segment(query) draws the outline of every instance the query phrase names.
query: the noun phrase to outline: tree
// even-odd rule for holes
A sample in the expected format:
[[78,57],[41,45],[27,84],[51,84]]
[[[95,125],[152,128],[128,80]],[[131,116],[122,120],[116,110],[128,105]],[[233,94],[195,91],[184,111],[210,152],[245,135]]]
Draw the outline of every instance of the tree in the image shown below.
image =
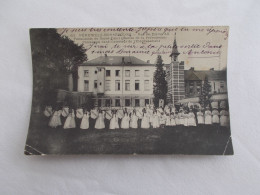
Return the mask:
[[208,77],[206,76],[203,84],[201,94],[199,98],[201,106],[204,108],[207,108],[205,107],[210,106],[210,100],[211,94],[210,96],[211,86],[208,80]]
[[57,33],[56,29],[30,29],[31,49],[32,54],[33,74],[33,106],[43,106],[47,104],[53,105],[52,104],[56,103],[55,93],[57,89],[67,89],[67,80],[68,74],[73,73],[77,76],[75,73],[78,69],[78,65],[82,63],[87,60],[87,57],[83,45],[77,45],[71,40],[67,37],[62,37]]
[[159,99],[163,99],[166,104],[167,92],[167,87],[166,74],[164,70],[163,69],[164,64],[163,63],[162,57],[159,55],[158,54],[156,66],[156,71],[155,71],[153,80],[154,84],[153,90],[154,98],[154,104],[157,108],[159,105]]

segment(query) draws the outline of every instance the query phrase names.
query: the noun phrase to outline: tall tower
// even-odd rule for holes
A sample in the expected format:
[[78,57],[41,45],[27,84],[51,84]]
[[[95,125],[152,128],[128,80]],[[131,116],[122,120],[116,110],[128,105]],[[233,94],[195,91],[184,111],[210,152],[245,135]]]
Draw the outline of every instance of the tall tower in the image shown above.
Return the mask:
[[181,62],[178,61],[178,57],[180,54],[177,47],[176,34],[175,32],[174,42],[173,43],[172,51],[170,55],[171,59],[171,61],[169,69],[169,73],[168,90],[168,97],[170,97],[172,103],[175,103],[185,97],[185,91],[184,72],[184,63],[183,61]]

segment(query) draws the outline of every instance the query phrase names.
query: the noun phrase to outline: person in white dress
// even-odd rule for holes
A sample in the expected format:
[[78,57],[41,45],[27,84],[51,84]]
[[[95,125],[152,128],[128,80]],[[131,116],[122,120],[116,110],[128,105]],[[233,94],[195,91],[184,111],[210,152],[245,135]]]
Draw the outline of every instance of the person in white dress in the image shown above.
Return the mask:
[[130,118],[130,128],[136,129],[137,127],[138,129],[138,117],[136,115],[136,110],[133,110],[133,111]]
[[183,109],[180,109],[178,114],[179,124],[180,125],[184,125],[184,117],[185,115]]
[[49,122],[49,126],[53,128],[55,128],[62,125],[60,116],[61,114],[61,110],[55,109],[55,110],[52,115]]
[[145,108],[143,111],[143,117],[141,123],[141,128],[146,129],[150,128],[149,127],[149,116],[148,118]]
[[166,126],[171,126],[171,121],[170,114],[168,113],[166,113]]
[[176,126],[176,124],[174,112],[171,112],[170,117],[170,126]]
[[163,128],[165,127],[166,123],[166,116],[164,112],[163,111],[160,115],[159,121],[160,123],[160,127]]
[[118,129],[119,127],[117,115],[115,110],[113,110],[112,115],[112,117],[110,121],[109,129]]
[[100,109],[98,115],[98,116],[96,120],[95,127],[95,129],[104,129],[105,127],[104,119],[104,115]]
[[124,113],[124,115],[121,122],[121,128],[124,129],[129,129],[129,124],[130,118],[127,112],[127,110],[125,110]]
[[188,126],[196,126],[196,122],[195,115],[191,110],[188,115]]
[[187,127],[188,125],[189,127],[188,121],[189,115],[187,111],[185,110],[182,116],[183,116],[184,120],[183,118],[184,122],[184,124],[183,125]]
[[160,126],[159,116],[156,110],[153,111],[152,119],[152,123],[151,123],[153,128],[159,128]]
[[70,109],[69,113],[65,121],[63,128],[65,129],[76,128],[75,117],[74,109]]
[[208,107],[207,106],[205,113],[205,124],[207,125],[211,125],[212,123],[212,114]]
[[98,112],[97,108],[93,108],[92,110],[91,108],[89,121],[90,129],[94,129],[95,123],[99,113]]
[[204,116],[203,111],[202,113],[200,109],[197,113],[198,126],[199,125],[201,125],[205,123],[204,118]]
[[89,114],[90,115],[88,111],[86,109],[85,112],[84,112],[80,126],[80,129],[89,129],[89,116],[90,118]]
[[215,124],[219,124],[220,120],[219,122],[219,111],[216,109],[215,108],[212,112],[212,123]]
[[76,126],[80,126],[84,113],[84,111],[82,107],[80,107],[76,109],[76,115],[75,119],[76,123]]
[[227,110],[223,109],[222,111],[221,109],[220,116],[220,126],[224,126],[225,127],[229,126],[229,112]]

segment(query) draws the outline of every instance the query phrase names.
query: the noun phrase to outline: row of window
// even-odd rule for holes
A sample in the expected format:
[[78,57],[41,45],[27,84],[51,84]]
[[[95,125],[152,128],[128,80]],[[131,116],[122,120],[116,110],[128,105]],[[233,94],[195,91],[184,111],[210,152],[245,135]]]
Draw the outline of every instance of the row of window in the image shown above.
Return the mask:
[[[121,89],[121,82],[120,80],[116,80],[115,83],[115,91],[120,91]],[[128,91],[132,90],[130,86],[131,82],[130,80],[125,80],[125,89],[123,90]],[[145,91],[149,91],[150,89],[150,84],[149,80],[144,80],[144,89]],[[110,80],[106,80],[105,89],[107,91],[111,91],[111,82]],[[89,91],[89,80],[84,80],[84,91]],[[136,91],[139,91],[140,89],[140,80],[135,80],[135,84],[134,86]],[[94,80],[94,88],[96,89],[98,85],[97,82],[97,80]]]
[[[129,99],[125,99],[123,103],[125,104],[123,105],[121,105],[121,103],[120,99],[115,99],[115,104],[114,106],[118,107],[123,106],[134,106],[139,107],[140,105],[140,99],[134,99],[134,105],[132,105],[131,100]],[[101,102],[103,101],[100,99],[98,101],[98,106],[100,107],[106,105],[104,106],[108,107],[112,106],[112,101],[110,99],[106,99],[105,102]],[[145,105],[146,105],[150,103],[150,100],[149,99],[145,99],[145,103],[144,101]]]
[[[90,70],[84,70],[84,77],[89,77],[90,72],[88,71]],[[115,76],[117,76],[117,77],[121,75],[121,70],[115,70]],[[125,70],[125,77],[130,77],[131,73],[130,75],[130,70]],[[135,77],[140,77],[140,72],[142,71],[138,70],[135,70]],[[111,75],[111,70],[106,70],[106,77],[110,77]],[[149,70],[144,70],[144,76],[147,77],[149,76]],[[97,74],[97,71],[95,71],[95,74]],[[101,71],[100,69],[99,71]]]

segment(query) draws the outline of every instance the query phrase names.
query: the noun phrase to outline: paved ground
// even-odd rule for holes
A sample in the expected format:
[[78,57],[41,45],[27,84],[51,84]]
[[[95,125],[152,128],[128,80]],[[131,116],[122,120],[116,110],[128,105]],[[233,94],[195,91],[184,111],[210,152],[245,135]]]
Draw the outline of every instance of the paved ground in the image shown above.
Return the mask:
[[230,134],[230,129],[217,126],[213,126],[185,127],[181,126],[171,127],[167,127],[163,129],[126,129],[111,130],[107,129],[99,130],[82,130],[78,128],[74,129],[50,128],[47,125],[48,121],[44,118],[38,115],[34,115],[31,121],[25,149],[26,150],[25,154],[97,154],[164,154],[206,154],[229,155],[233,154],[232,140]]

